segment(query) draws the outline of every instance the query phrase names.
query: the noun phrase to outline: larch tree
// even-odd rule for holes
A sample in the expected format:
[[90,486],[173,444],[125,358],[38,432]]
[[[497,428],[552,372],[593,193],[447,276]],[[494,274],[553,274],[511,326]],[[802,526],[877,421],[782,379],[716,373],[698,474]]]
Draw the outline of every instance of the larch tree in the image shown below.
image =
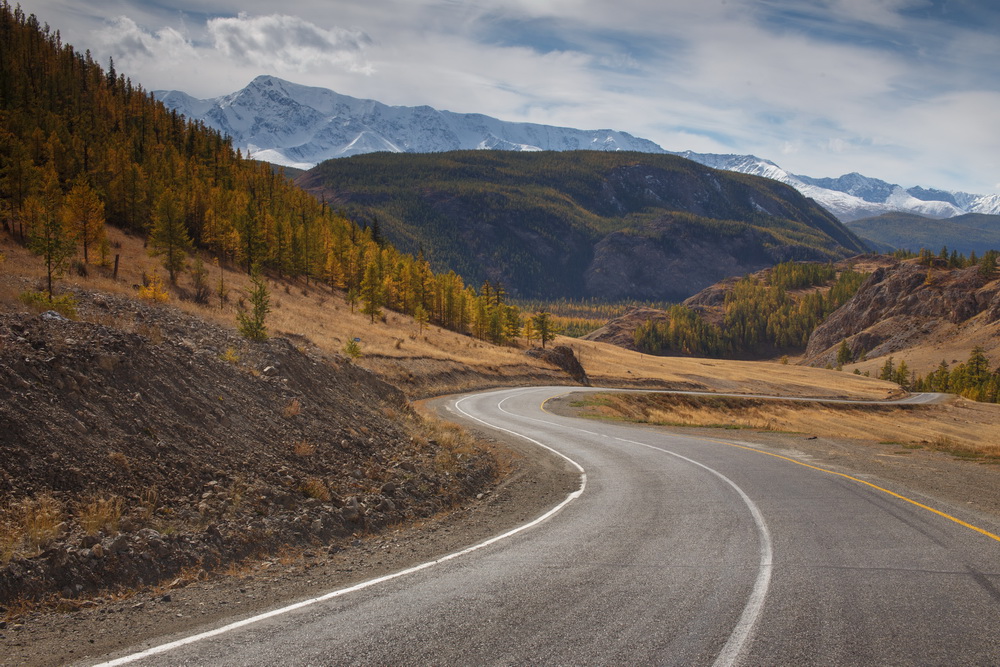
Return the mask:
[[84,182],[78,181],[64,199],[62,214],[69,229],[75,234],[77,242],[82,246],[84,263],[89,263],[89,249],[100,244],[101,240],[105,237],[105,222],[104,205],[95,191]]
[[157,199],[154,209],[153,224],[149,239],[151,255],[162,257],[163,265],[167,269],[171,283],[176,284],[176,274],[184,270],[188,255],[192,248],[192,244],[183,215],[183,208],[174,191],[168,187]]

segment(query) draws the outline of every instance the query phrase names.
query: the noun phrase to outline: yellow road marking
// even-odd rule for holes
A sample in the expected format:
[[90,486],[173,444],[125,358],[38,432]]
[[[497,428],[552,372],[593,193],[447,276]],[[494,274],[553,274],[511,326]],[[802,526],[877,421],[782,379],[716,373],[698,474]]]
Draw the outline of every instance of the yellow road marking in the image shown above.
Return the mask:
[[[789,457],[761,450],[756,448],[739,445],[731,442],[702,437],[688,436],[694,439],[721,444],[781,459],[808,468],[847,479],[869,487],[916,506],[960,525],[1000,543],[1000,536],[966,522],[958,518],[880,486],[852,476],[802,462]],[[563,395],[547,398],[540,406],[543,412],[548,412],[544,405],[550,400],[564,396]]]
[[852,476],[802,462],[789,457],[725,441],[706,438],[696,438],[704,441],[717,443],[785,460],[795,464],[840,477],[856,482],[887,494],[942,517],[994,540],[1000,542],[1000,536],[994,534],[934,508],[882,487]]

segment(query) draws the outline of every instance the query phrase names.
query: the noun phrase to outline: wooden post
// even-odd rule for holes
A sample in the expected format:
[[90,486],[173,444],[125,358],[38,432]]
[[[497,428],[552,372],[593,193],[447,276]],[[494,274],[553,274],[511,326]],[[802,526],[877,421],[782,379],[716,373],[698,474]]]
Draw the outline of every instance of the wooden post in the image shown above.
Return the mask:
[[113,273],[113,280],[117,280],[118,274],[120,254],[116,254],[115,257]]

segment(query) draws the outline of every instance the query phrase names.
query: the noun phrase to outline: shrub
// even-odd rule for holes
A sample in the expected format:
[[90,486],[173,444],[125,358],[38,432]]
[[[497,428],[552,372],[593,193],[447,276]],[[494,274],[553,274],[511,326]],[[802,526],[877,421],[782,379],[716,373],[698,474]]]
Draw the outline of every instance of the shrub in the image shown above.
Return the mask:
[[357,359],[361,357],[362,353],[360,345],[355,339],[351,339],[344,345],[343,350],[345,355],[352,359]]
[[152,276],[144,277],[144,284],[139,287],[138,294],[139,298],[146,301],[163,303],[169,301],[169,295],[159,275],[154,273]]
[[324,502],[330,501],[332,497],[328,488],[324,482],[320,479],[315,477],[310,477],[305,480],[299,489],[307,496]]
[[68,319],[76,319],[77,315],[77,302],[75,298],[72,294],[64,294],[54,297],[50,300],[47,294],[42,292],[26,291],[19,294],[19,300],[24,304],[36,312],[42,312],[50,310],[54,310]]

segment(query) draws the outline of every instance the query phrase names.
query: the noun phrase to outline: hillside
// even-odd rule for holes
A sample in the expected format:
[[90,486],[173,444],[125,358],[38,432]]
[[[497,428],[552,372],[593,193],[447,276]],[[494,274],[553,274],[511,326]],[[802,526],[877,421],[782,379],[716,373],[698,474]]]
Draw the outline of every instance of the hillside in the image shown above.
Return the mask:
[[738,278],[730,278],[709,287],[667,310],[636,308],[587,335],[586,339],[609,343],[651,354],[761,359],[801,353],[805,348],[810,334],[818,324],[851,296],[870,271],[893,260],[874,256],[858,256],[841,262],[828,264],[787,262]]
[[471,151],[428,155],[373,154],[329,161],[299,177],[296,182],[351,218],[369,226],[406,252],[422,252],[437,271],[455,270],[473,284],[490,281],[502,283],[508,292],[519,297],[679,300],[729,275],[739,275],[791,259],[832,260],[865,251],[862,242],[828,213],[787,186],[768,179],[718,171],[675,156],[632,153],[567,152],[515,153]]
[[[493,456],[464,441],[446,439],[419,423],[400,391],[350,362],[280,338],[250,345],[233,332],[168,308],[151,307],[126,297],[78,292],[81,321],[70,321],[50,312],[41,316],[0,313],[0,422],[5,426],[0,445],[0,527],[0,603],[45,598],[61,591],[64,598],[88,597],[106,590],[133,590],[198,570],[212,572],[249,557],[263,556],[281,549],[341,543],[359,530],[377,532],[391,524],[428,516],[486,490],[498,471]],[[22,517],[32,517],[31,527],[21,539],[13,530]]]
[[905,360],[909,368],[919,375],[926,375],[943,361],[950,365],[965,362],[974,347],[981,347],[991,361],[990,370],[996,369],[1000,357],[1000,280],[982,278],[978,267],[950,268],[943,261],[933,260],[930,267],[922,265],[918,260],[908,260],[875,271],[848,302],[816,329],[810,338],[805,354],[805,363],[820,365],[836,362],[837,347],[845,340],[853,361],[843,368],[876,374],[889,355],[898,363]]
[[942,247],[967,255],[974,253],[980,256],[988,250],[1000,249],[1000,215],[967,214],[945,219],[934,219],[915,214],[899,213],[887,213],[877,217],[861,219],[845,223],[847,227],[861,237],[894,248],[916,252],[925,247],[936,254]]

